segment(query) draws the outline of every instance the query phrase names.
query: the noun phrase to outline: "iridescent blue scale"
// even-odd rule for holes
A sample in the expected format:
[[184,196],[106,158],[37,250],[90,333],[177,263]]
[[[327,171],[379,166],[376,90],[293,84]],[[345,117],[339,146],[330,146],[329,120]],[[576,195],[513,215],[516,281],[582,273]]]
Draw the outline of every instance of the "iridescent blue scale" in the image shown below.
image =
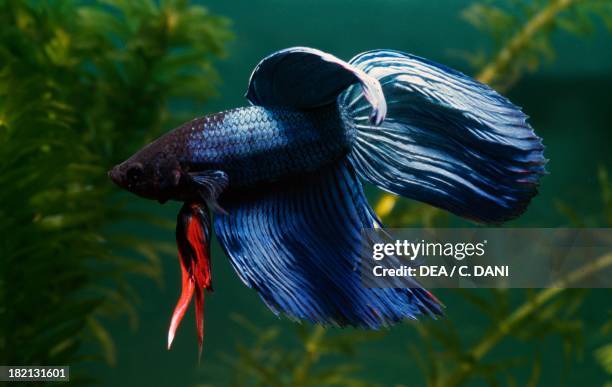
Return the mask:
[[354,130],[345,130],[336,105],[305,111],[295,111],[279,108],[267,108],[259,106],[241,107],[194,120],[179,130],[184,133],[188,131],[187,150],[183,164],[188,164],[191,170],[224,170],[228,175],[231,187],[240,187],[263,182],[274,181],[285,176],[317,170],[321,167],[337,160],[349,152]]

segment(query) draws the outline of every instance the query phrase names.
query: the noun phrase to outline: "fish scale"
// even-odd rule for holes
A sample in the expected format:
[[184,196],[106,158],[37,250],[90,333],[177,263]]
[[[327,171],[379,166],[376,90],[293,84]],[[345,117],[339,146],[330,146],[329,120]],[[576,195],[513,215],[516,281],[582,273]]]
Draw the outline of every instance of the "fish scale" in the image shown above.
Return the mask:
[[341,120],[338,107],[334,105],[307,111],[295,111],[279,108],[266,108],[258,106],[242,107],[196,119],[169,133],[169,140],[178,143],[185,151],[178,152],[181,164],[192,171],[221,169],[228,174],[231,187],[242,187],[268,181],[274,181],[289,175],[313,171],[338,159],[349,152],[352,141],[352,130],[346,130]]

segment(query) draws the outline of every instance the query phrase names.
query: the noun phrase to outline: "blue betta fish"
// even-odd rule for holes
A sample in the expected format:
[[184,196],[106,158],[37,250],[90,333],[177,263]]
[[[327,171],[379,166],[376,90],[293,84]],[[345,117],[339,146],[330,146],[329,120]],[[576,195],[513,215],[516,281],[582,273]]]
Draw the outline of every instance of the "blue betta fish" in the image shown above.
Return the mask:
[[412,288],[369,288],[362,285],[358,269],[362,229],[383,227],[364,196],[361,179],[389,192],[424,202],[481,223],[499,223],[521,215],[536,192],[540,177],[545,173],[542,142],[529,125],[521,110],[489,87],[453,69],[413,55],[391,50],[377,50],[359,54],[347,63],[327,53],[312,48],[296,47],[276,52],[262,60],[252,73],[246,96],[251,105],[192,120],[157,139],[108,173],[116,184],[140,196],[162,202],[173,199],[184,203],[177,220],[176,237],[182,273],[182,292],[171,319],[168,340],[169,349],[177,328],[194,294],[199,348],[203,342],[204,292],[212,289],[210,265],[211,211],[214,215],[214,233],[243,283],[255,290],[274,313],[315,323],[376,329],[422,314],[434,316],[442,312],[439,301],[415,282]]

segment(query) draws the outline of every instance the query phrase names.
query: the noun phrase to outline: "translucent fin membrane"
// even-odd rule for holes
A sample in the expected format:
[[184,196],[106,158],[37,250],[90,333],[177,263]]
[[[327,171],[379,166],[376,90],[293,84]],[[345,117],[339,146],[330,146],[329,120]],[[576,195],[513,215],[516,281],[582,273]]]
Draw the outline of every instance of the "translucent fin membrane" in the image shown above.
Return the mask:
[[173,313],[168,334],[168,349],[170,349],[178,327],[195,293],[195,313],[199,354],[201,355],[204,335],[204,290],[212,290],[210,259],[210,235],[211,225],[210,216],[205,205],[185,203],[181,209],[177,219],[176,237],[182,276],[182,292]]
[[397,289],[367,288],[362,282],[359,269],[362,244],[361,229],[381,226],[369,206],[353,169],[347,161],[343,160],[316,173],[293,180],[280,182],[273,186],[225,197],[221,204],[227,211],[227,215],[216,216],[215,231],[222,246],[229,256],[236,271],[245,284],[256,290],[268,306],[276,313],[283,313],[291,318],[341,326],[347,325],[372,328],[388,325],[421,314],[436,315],[441,313],[441,307],[437,301],[415,281],[413,288]]
[[486,223],[498,223],[520,215],[537,192],[538,181],[545,172],[542,142],[526,121],[527,117],[519,108],[490,88],[457,71],[412,55],[391,51],[373,51],[358,55],[350,63],[380,81],[388,106],[387,118],[380,126],[373,126],[368,120],[369,103],[359,88],[352,86],[339,97],[338,102],[346,114],[347,124],[357,129],[356,142],[350,158],[360,176],[387,191],[431,204],[467,218]]

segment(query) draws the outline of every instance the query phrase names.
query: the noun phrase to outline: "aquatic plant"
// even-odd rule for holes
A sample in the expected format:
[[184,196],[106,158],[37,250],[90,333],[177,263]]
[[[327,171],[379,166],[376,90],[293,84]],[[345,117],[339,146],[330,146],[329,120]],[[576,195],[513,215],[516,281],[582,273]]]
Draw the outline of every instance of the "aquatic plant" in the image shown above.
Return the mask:
[[[138,299],[128,280],[133,274],[160,280],[159,257],[165,246],[140,238],[125,238],[114,225],[122,221],[146,221],[165,227],[167,222],[150,216],[146,210],[128,208],[107,179],[106,170],[133,149],[168,126],[170,106],[186,99],[195,104],[203,104],[212,93],[217,79],[212,60],[223,55],[225,43],[230,36],[226,19],[212,15],[204,8],[181,0],[153,1],[106,0],[102,1],[39,1],[2,0],[0,4],[0,159],[0,234],[0,364],[69,364],[74,367],[84,360],[104,358],[109,364],[114,362],[114,345],[103,321],[108,317],[126,314],[134,325],[137,317],[132,304]],[[95,350],[83,351],[84,344],[96,342]]]
[[[493,386],[505,380],[508,385],[522,385],[535,386],[539,384],[542,370],[542,357],[536,346],[548,338],[560,340],[565,364],[570,365],[573,359],[581,356],[584,350],[584,324],[580,318],[589,290],[585,289],[567,289],[574,283],[594,273],[612,266],[612,252],[601,256],[563,278],[548,288],[539,290],[513,291],[505,289],[455,290],[475,311],[486,317],[488,322],[483,335],[469,339],[462,335],[458,326],[449,318],[441,326],[438,322],[413,325],[423,340],[412,346],[411,355],[417,358],[426,378],[428,387],[469,385],[480,378]],[[610,195],[611,186],[606,169],[600,168],[598,175],[601,192],[602,208],[600,222],[592,227],[611,227],[612,201]],[[530,356],[508,356],[489,361],[490,354],[505,340],[512,340],[513,345],[527,345],[533,349]],[[581,217],[571,210],[571,206],[557,204],[558,208],[568,215],[568,221],[574,227],[584,227]],[[596,351],[595,356],[606,368],[609,364],[610,346],[606,345]],[[517,380],[512,371],[519,367],[531,366],[531,374],[528,380]],[[609,336],[609,324],[602,327],[602,333]],[[518,304],[512,299],[521,294]]]
[[[596,360],[602,367],[604,369],[611,379],[606,381],[603,387],[608,387],[612,386],[612,342],[610,342],[597,349],[594,354]],[[602,327],[600,331],[601,335],[609,338],[612,334],[612,317],[611,317]],[[608,312],[612,316],[612,311]]]
[[[289,386],[334,386],[361,387],[376,386],[377,384],[361,380],[354,374],[361,368],[355,362],[356,348],[361,344],[383,337],[385,333],[381,331],[344,330],[340,332],[331,332],[320,326],[296,325],[290,347],[284,346],[280,329],[275,326],[260,328],[239,315],[232,316],[236,324],[255,338],[254,342],[246,344],[237,344],[237,356],[223,356],[222,361],[236,372],[231,372],[231,386],[273,386],[278,387]],[[228,383],[225,378],[219,385]]]

